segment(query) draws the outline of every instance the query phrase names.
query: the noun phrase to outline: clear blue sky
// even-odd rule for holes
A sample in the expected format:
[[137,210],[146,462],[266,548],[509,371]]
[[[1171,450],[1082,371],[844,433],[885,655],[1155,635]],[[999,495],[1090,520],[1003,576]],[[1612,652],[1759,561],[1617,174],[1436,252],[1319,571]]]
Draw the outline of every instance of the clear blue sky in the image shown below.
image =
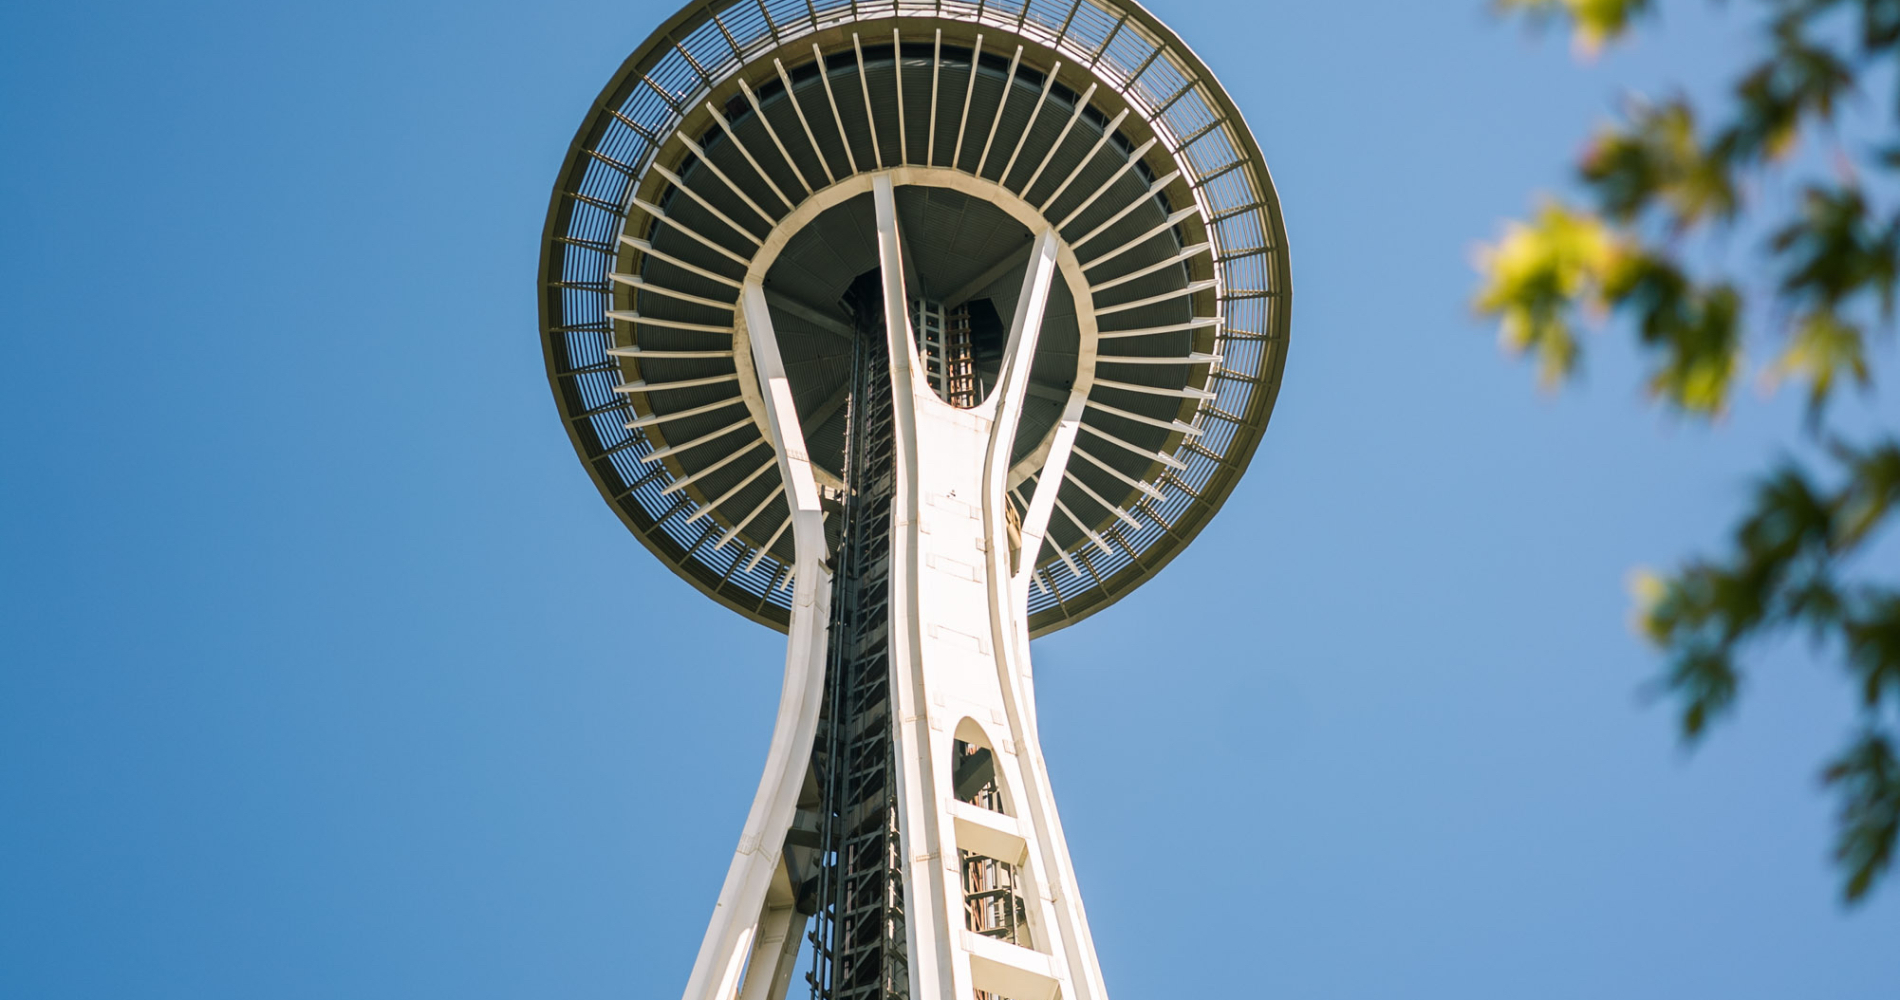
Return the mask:
[[[574,127],[601,84],[672,3],[7,4],[0,15],[0,815],[0,998],[668,998],[681,989],[764,757],[783,640],[713,605],[653,561],[599,500],[561,432],[543,375],[532,285],[547,194]],[[1637,697],[1656,664],[1627,629],[1626,573],[1718,542],[1758,464],[1794,438],[1796,401],[1752,398],[1719,429],[1674,424],[1645,408],[1632,354],[1605,338],[1579,390],[1543,398],[1468,312],[1471,246],[1566,177],[1566,163],[1619,88],[1719,82],[1746,51],[1698,2],[1673,2],[1662,32],[1591,67],[1488,18],[1481,2],[1155,2],[1217,72],[1256,128],[1287,207],[1297,296],[1286,387],[1251,472],[1195,547],[1121,606],[1035,645],[1046,749],[1108,981],[1117,998],[1891,998],[1900,994],[1900,880],[1858,912],[1842,913],[1827,856],[1832,808],[1815,775],[1850,723],[1844,683],[1789,649],[1751,677],[1741,717],[1692,756],[1679,751],[1668,712]],[[1871,416],[1893,426],[1900,393]]]

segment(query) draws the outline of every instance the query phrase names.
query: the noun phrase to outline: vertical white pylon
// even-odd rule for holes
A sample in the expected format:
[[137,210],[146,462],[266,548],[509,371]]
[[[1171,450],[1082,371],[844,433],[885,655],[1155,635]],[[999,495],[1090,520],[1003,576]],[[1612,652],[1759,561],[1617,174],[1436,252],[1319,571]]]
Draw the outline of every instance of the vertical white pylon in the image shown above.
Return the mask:
[[687,985],[683,1000],[775,1000],[784,996],[806,920],[795,910],[795,889],[782,854],[805,780],[822,701],[832,576],[825,564],[827,552],[819,494],[761,286],[751,280],[743,286],[740,307],[750,332],[753,355],[784,483],[795,550],[793,569],[794,593],[783,689],[764,774]]
[[[1013,530],[1007,500],[1008,473],[1061,243],[1053,229],[1037,234],[1014,310],[997,387],[971,410],[950,406],[928,385],[915,354],[892,175],[880,172],[872,180],[892,389],[895,478],[890,556],[889,651],[907,952],[912,1000],[971,1000],[980,993],[1012,1000],[1107,1000],[1037,739],[1028,646],[1027,591],[1080,419],[1080,393],[1065,408],[1020,529]],[[823,691],[830,585],[818,492],[760,284],[749,279],[739,301],[793,517],[796,583],[784,691],[765,774],[685,993],[685,1000],[783,1000],[806,919],[792,907],[794,890],[781,856],[807,769]],[[967,926],[963,851],[1008,865],[1026,920],[1015,943],[986,935]],[[958,741],[990,751],[1002,808],[996,811],[958,798],[953,754]]]
[[[1017,299],[998,385],[984,402],[969,410],[952,407],[937,396],[914,365],[893,188],[889,177],[878,177],[873,187],[892,369],[896,476],[892,545],[892,686],[912,1000],[967,1000],[978,992],[1020,1000],[1106,1000],[1035,733],[1027,652],[1027,586],[1038,551],[1011,537],[1005,490],[1032,363],[1057,266],[1058,236],[1051,230],[1037,236]],[[966,925],[963,851],[1009,865],[1028,920],[1016,944],[978,933]],[[953,752],[958,740],[990,750],[1004,810],[998,812],[961,800],[956,793]],[[1070,447],[1053,448],[1041,480],[1060,482]]]

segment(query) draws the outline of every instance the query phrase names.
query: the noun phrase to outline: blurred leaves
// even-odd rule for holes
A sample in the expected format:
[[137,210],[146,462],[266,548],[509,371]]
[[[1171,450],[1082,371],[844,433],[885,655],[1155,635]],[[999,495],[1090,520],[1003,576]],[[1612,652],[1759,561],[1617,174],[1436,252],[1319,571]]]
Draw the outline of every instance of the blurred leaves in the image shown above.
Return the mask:
[[1739,336],[1741,295],[1726,283],[1698,285],[1668,256],[1645,251],[1631,251],[1618,257],[1605,281],[1605,300],[1633,317],[1641,342],[1656,357],[1646,388],[1678,410],[1705,415],[1719,413],[1726,405],[1730,388],[1742,363]]
[[1875,730],[1862,734],[1841,757],[1830,763],[1825,773],[1826,783],[1839,789],[1844,801],[1839,818],[1840,833],[1834,857],[1849,874],[1845,892],[1849,900],[1862,899],[1882,873],[1890,866],[1900,825],[1900,769],[1890,739]]
[[1648,389],[1677,409],[1709,415],[1721,411],[1740,367],[1740,293],[1726,284],[1699,285],[1667,255],[1653,252],[1597,215],[1550,201],[1530,222],[1510,222],[1498,244],[1479,249],[1478,266],[1484,278],[1474,304],[1483,313],[1500,319],[1500,341],[1508,352],[1531,355],[1545,387],[1555,387],[1575,372],[1582,350],[1576,331],[1583,319],[1621,309],[1633,319],[1641,341],[1656,356]]
[[1575,211],[1552,201],[1544,205],[1531,223],[1510,223],[1498,246],[1481,250],[1479,266],[1489,280],[1478,296],[1478,309],[1501,318],[1500,339],[1508,351],[1530,354],[1536,359],[1541,381],[1553,388],[1572,373],[1579,353],[1573,316],[1578,304],[1601,297],[1601,286],[1615,254],[1608,226],[1591,214]]
[[[1658,102],[1633,97],[1588,143],[1576,167],[1586,206],[1546,199],[1529,220],[1508,222],[1496,243],[1480,248],[1474,309],[1497,322],[1505,350],[1532,360],[1544,386],[1560,385],[1581,370],[1585,328],[1628,328],[1649,358],[1647,390],[1665,409],[1696,421],[1724,414],[1756,344],[1765,388],[1795,383],[1806,391],[1806,435],[1827,466],[1821,478],[1794,459],[1784,460],[1762,479],[1723,559],[1692,559],[1669,573],[1640,573],[1635,586],[1639,629],[1666,660],[1657,686],[1674,700],[1683,737],[1693,743],[1737,705],[1749,650],[1787,635],[1802,635],[1855,679],[1861,729],[1850,745],[1822,774],[1840,801],[1836,855],[1848,901],[1863,899],[1890,866],[1900,830],[1900,767],[1893,750],[1900,727],[1900,591],[1853,569],[1900,502],[1900,447],[1890,435],[1856,448],[1830,429],[1827,406],[1839,388],[1875,389],[1877,344],[1890,343],[1900,274],[1900,215],[1875,203],[1859,179],[1865,171],[1900,171],[1900,110],[1890,96],[1873,128],[1889,134],[1885,148],[1857,157],[1843,150],[1835,130],[1843,109],[1861,105],[1856,82],[1900,72],[1900,0],[1756,0],[1766,55],[1742,72],[1725,100],[1701,109],[1682,96]],[[1495,0],[1495,8],[1541,25],[1565,24],[1586,53],[1626,36],[1652,5],[1642,0]],[[1803,178],[1797,199],[1764,196],[1801,160],[1793,154],[1809,139],[1831,152],[1832,172]],[[1738,233],[1768,233],[1738,271],[1724,268],[1721,252]]]
[[[1804,21],[1792,13],[1781,18],[1773,27],[1774,55],[1742,78],[1735,88],[1737,106],[1735,117],[1713,142],[1712,153],[1736,166],[1753,161],[1778,159],[1791,150],[1803,125],[1810,119],[1824,123],[1832,121],[1836,100],[1853,86],[1855,75],[1845,59],[1825,47],[1809,43],[1804,33]],[[1784,3],[1778,6],[1803,7]]]
[[1672,228],[1678,232],[1710,217],[1731,219],[1738,205],[1735,181],[1725,159],[1705,150],[1697,138],[1695,112],[1680,98],[1656,106],[1633,98],[1626,109],[1627,125],[1600,130],[1586,149],[1578,170],[1593,192],[1604,215],[1626,225],[1654,204],[1668,211]]
[[1802,317],[1784,350],[1767,372],[1769,386],[1789,377],[1807,381],[1810,385],[1809,408],[1811,414],[1817,413],[1832,392],[1837,373],[1845,371],[1861,386],[1866,387],[1871,381],[1864,354],[1864,340],[1860,330],[1831,311],[1821,310]]
[[1866,734],[1823,775],[1843,798],[1837,857],[1847,868],[1847,899],[1861,899],[1890,863],[1900,811],[1900,778],[1884,728],[1900,715],[1900,591],[1846,578],[1847,563],[1871,542],[1873,530],[1900,501],[1900,443],[1890,439],[1862,450],[1836,443],[1829,449],[1841,485],[1828,490],[1794,464],[1784,464],[1759,485],[1751,509],[1734,532],[1732,553],[1724,560],[1692,560],[1670,576],[1643,575],[1636,586],[1639,629],[1668,659],[1660,685],[1680,703],[1682,733],[1692,742],[1704,736],[1706,725],[1732,709],[1740,684],[1739,656],[1747,646],[1787,632],[1805,633],[1817,647],[1838,653],[1856,684]]
[[1633,18],[1648,8],[1648,0],[1496,0],[1495,6],[1500,13],[1522,13],[1537,21],[1545,21],[1556,18],[1568,18],[1574,24],[1576,42],[1587,51],[1594,51],[1627,31]]

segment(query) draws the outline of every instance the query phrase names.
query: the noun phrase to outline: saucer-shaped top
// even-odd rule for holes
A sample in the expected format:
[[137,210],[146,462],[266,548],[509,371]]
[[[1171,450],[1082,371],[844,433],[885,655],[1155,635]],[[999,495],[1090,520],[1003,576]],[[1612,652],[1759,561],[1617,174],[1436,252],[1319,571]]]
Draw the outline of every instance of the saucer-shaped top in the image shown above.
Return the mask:
[[816,0],[714,0],[671,17],[620,67],[584,119],[553,190],[541,258],[541,319],[550,383],[572,441],[602,494],[643,544],[696,587],[750,618],[784,629],[790,608],[788,509],[736,305],[741,281],[757,261],[809,451],[822,481],[837,485],[858,287],[878,265],[866,174],[892,173],[917,337],[949,321],[972,346],[977,385],[993,385],[998,324],[1008,324],[1035,230],[1054,226],[1070,263],[1051,295],[1014,454],[1012,502],[1029,494],[1059,419],[1081,420],[1030,596],[1031,634],[1046,634],[1108,605],[1156,573],[1208,523],[1246,467],[1268,420],[1284,368],[1291,290],[1280,207],[1253,135],[1204,65],[1146,10],[1124,3],[882,5]]

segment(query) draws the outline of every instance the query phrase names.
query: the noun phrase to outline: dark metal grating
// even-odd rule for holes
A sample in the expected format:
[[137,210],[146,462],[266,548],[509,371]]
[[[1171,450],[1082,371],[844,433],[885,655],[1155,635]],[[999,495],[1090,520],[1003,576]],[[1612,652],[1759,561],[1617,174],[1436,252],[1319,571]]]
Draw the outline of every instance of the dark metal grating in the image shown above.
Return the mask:
[[[1059,495],[1083,527],[1057,514],[1044,552],[1030,606],[1035,635],[1059,628],[1105,606],[1153,575],[1202,528],[1232,489],[1266,426],[1285,363],[1290,289],[1283,220],[1259,149],[1236,109],[1197,58],[1145,10],[1101,1],[854,3],[848,0],[735,0],[689,7],[669,20],[625,62],[590,110],[570,149],[551,200],[541,263],[541,319],[549,379],[570,437],[603,495],[648,548],[701,590],[754,619],[783,629],[787,620],[789,539],[758,538],[785,515],[774,468],[741,482],[772,454],[768,444],[682,489],[666,490],[711,463],[695,457],[640,461],[668,443],[712,432],[744,410],[628,431],[626,422],[651,410],[654,396],[614,392],[633,377],[661,383],[731,371],[714,362],[615,359],[606,351],[630,343],[606,312],[621,307],[659,318],[718,325],[722,313],[614,286],[610,272],[647,274],[715,300],[735,297],[727,289],[618,243],[623,232],[681,252],[679,239],[628,208],[637,191],[742,255],[751,248],[656,176],[655,162],[690,180],[704,168],[674,134],[690,124],[692,141],[772,218],[730,212],[757,238],[788,209],[766,183],[746,167],[702,108],[711,97],[746,147],[771,149],[763,124],[738,92],[735,78],[747,79],[803,176],[822,188],[825,167],[802,140],[792,100],[815,122],[834,120],[817,80],[832,82],[850,150],[818,128],[820,153],[841,178],[851,156],[860,170],[924,160],[932,140],[925,123],[933,31],[943,29],[943,87],[960,87],[970,79],[969,39],[984,33],[973,105],[994,110],[1008,91],[1000,134],[1025,133],[1021,158],[1002,183],[1018,191],[1081,95],[1059,82],[1033,125],[1029,116],[1053,61],[1071,84],[1083,73],[1102,87],[1059,156],[1078,157],[1121,105],[1130,111],[1107,156],[1089,164],[1046,213],[1059,220],[1152,133],[1157,145],[1104,198],[1063,230],[1074,239],[1170,169],[1183,174],[1156,200],[1076,252],[1083,260],[1183,206],[1198,213],[1139,251],[1151,260],[1204,240],[1212,252],[1096,296],[1098,309],[1212,277],[1213,290],[1102,317],[1104,332],[1217,314],[1219,326],[1161,338],[1114,341],[1116,354],[1178,355],[1190,350],[1221,355],[1220,364],[1192,368],[1134,363],[1098,369],[1096,377],[1155,386],[1186,384],[1215,393],[1213,400],[1184,402],[1098,385],[1090,399],[1153,418],[1183,419],[1202,433],[1185,437],[1091,407],[1088,426],[1172,456],[1179,470],[1082,439],[1104,467],[1077,458],[1070,469],[1095,495],[1066,484]],[[938,122],[936,160],[974,172],[984,138],[970,135],[953,151],[954,127]],[[737,395],[731,383],[671,390],[664,405],[673,411]],[[671,350],[697,348],[705,338],[642,323],[636,343]],[[780,161],[765,164],[767,176],[795,203],[805,195],[804,180]],[[714,547],[740,516],[757,508],[758,522],[727,545]],[[1090,274],[1095,282],[1137,269],[1134,254]],[[857,79],[860,49],[875,112],[867,122]],[[907,132],[899,138],[895,119],[900,54]],[[1024,195],[1039,204],[1059,183],[1045,175]],[[795,92],[787,96],[771,64],[777,57],[794,76]],[[1004,79],[1017,41],[1027,46],[1015,78]],[[1159,498],[1129,488],[1114,472],[1151,484]],[[993,152],[981,172],[1001,177],[1005,157]],[[733,490],[727,506],[703,516],[709,498]],[[822,42],[824,66],[812,62],[811,42]],[[901,54],[890,48],[893,27],[904,39]],[[757,431],[736,431],[734,448]]]

